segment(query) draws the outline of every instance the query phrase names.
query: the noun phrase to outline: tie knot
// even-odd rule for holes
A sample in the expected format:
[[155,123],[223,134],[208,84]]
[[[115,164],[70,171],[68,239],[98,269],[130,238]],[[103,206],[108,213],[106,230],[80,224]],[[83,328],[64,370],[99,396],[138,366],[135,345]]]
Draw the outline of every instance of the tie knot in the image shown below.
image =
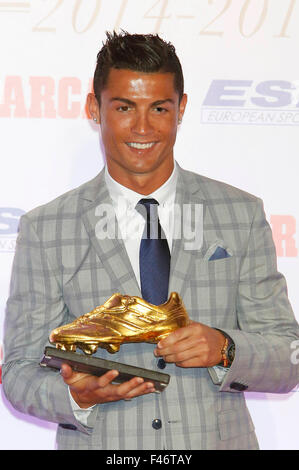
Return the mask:
[[140,199],[136,206],[136,210],[141,214],[148,223],[157,219],[158,217],[158,205],[159,205],[158,201],[152,198],[142,198],[144,199]]

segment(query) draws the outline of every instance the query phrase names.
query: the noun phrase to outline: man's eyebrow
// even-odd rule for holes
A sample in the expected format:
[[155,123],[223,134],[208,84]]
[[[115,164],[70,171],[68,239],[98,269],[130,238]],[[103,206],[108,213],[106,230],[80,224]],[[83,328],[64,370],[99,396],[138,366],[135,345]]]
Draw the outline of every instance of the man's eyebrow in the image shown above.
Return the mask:
[[174,104],[174,100],[170,98],[167,98],[167,99],[155,101],[155,102],[151,104],[154,106],[158,106],[163,104],[168,103]]
[[[116,101],[120,101],[125,103],[131,106],[135,106],[136,104],[135,102],[126,98],[120,97],[112,97],[110,100],[110,102]],[[163,104],[168,103],[174,104],[174,100],[170,98],[169,98],[162,100],[158,100],[150,104],[153,106],[158,106]]]
[[136,103],[128,99],[120,97],[112,97],[110,100],[110,102],[117,101],[121,101],[129,105],[134,106],[135,104]]

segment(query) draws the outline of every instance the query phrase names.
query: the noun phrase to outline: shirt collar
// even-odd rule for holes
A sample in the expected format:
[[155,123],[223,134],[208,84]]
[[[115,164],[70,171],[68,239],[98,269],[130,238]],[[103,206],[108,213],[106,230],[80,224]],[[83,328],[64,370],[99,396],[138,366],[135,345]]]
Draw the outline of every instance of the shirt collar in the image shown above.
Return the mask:
[[114,204],[118,204],[121,199],[126,205],[135,208],[139,200],[143,198],[153,198],[157,200],[162,207],[166,204],[174,202],[176,187],[178,176],[178,171],[176,162],[174,162],[174,168],[172,173],[166,182],[156,190],[152,193],[146,196],[136,192],[122,185],[112,178],[108,171],[107,164],[105,167],[105,181],[111,198]]

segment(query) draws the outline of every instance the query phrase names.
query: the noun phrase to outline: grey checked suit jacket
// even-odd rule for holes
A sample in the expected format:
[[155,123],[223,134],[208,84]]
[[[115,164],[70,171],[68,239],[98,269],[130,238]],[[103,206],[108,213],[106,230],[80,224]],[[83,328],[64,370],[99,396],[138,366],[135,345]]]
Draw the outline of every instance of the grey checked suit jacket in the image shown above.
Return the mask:
[[[56,326],[70,322],[75,318],[101,304],[114,292],[142,296],[122,241],[107,239],[99,241],[95,235],[95,227],[98,220],[95,210],[99,203],[111,203],[102,172],[93,180],[34,210],[22,217],[13,268],[10,296],[8,300],[5,324],[3,382],[5,394],[16,409],[59,424],[57,439],[59,449],[258,449],[254,428],[246,406],[243,392],[230,387],[234,383],[241,384],[249,391],[274,392],[282,393],[290,391],[298,382],[299,374],[298,367],[290,362],[291,342],[299,338],[298,327],[288,301],[285,280],[277,271],[275,251],[270,229],[265,219],[261,200],[235,188],[180,169],[175,202],[182,204],[203,204],[203,244],[200,250],[184,250],[184,240],[175,240],[172,251],[169,291],[180,292],[191,319],[224,330],[232,337],[236,345],[235,360],[221,385],[214,385],[206,368],[181,368],[169,363],[164,371],[171,375],[170,384],[162,394],[152,394],[125,401],[97,405],[90,416],[87,426],[80,424],[73,415],[67,388],[58,372],[42,368],[38,364],[48,340],[49,333]],[[157,370],[157,360],[153,354],[154,345],[146,344],[122,345],[120,351],[113,356],[103,350],[98,350],[97,355],[117,361]],[[209,262],[207,255],[217,244],[227,249],[233,256]],[[162,419],[162,428],[157,430],[151,426],[154,418]]]

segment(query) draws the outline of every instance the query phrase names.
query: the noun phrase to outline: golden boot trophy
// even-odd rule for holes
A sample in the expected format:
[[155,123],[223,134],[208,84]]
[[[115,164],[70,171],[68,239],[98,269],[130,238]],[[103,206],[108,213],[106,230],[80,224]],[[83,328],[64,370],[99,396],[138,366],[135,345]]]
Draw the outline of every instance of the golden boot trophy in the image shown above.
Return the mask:
[[[152,343],[157,343],[177,329],[188,325],[190,321],[181,298],[178,293],[172,291],[167,302],[157,306],[149,303],[140,297],[124,295],[117,293],[113,294],[104,304],[81,316],[72,322],[54,329],[50,335],[50,342],[56,344],[57,351],[46,347],[45,356],[40,364],[57,368],[64,362],[69,362],[75,370],[92,373],[97,376],[110,369],[117,369],[120,373],[116,380],[120,382],[137,375],[155,382],[156,388],[162,390],[169,381],[169,375],[101,359],[83,356],[75,353],[77,347],[81,349],[85,354],[90,356],[96,352],[99,346],[111,353],[117,352],[122,344],[143,342]],[[93,369],[92,364],[96,367],[96,363],[99,366],[97,370]]]

